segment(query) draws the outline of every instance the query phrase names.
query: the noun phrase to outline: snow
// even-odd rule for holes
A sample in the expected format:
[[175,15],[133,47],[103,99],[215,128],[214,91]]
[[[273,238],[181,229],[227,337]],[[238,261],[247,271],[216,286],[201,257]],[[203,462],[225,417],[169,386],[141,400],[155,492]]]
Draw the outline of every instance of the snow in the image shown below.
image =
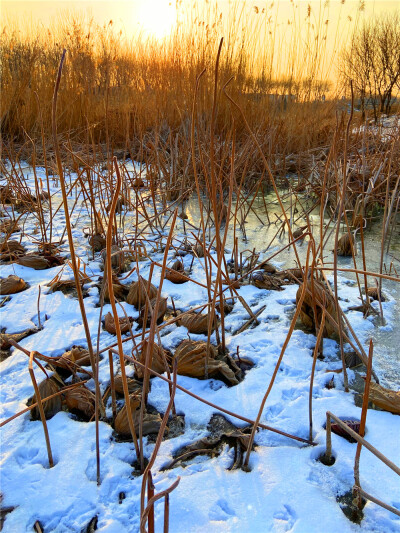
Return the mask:
[[[207,424],[216,410],[177,389],[175,401],[177,413],[185,416],[185,429],[183,435],[163,441],[152,470],[156,493],[166,489],[180,476],[180,483],[170,496],[170,531],[176,533],[217,532],[294,532],[299,533],[400,532],[400,518],[370,502],[366,505],[361,526],[349,522],[335,499],[352,488],[355,446],[333,433],[332,445],[336,463],[329,468],[316,459],[325,451],[325,426],[327,410],[341,417],[360,417],[361,409],[354,404],[354,393],[344,393],[342,374],[331,373],[340,366],[337,342],[326,339],[324,343],[325,360],[317,360],[313,391],[313,436],[316,446],[308,446],[267,430],[258,429],[250,462],[251,472],[228,470],[233,460],[233,450],[226,445],[218,457],[199,456],[189,461],[187,466],[161,470],[180,448],[207,435]],[[96,484],[95,423],[79,422],[66,412],[60,412],[47,422],[55,466],[49,469],[42,423],[31,420],[28,412],[1,428],[1,487],[3,507],[16,507],[6,517],[3,528],[4,533],[31,531],[37,519],[47,532],[81,532],[97,514],[97,530],[106,533],[135,532],[139,530],[141,477],[134,476],[132,464],[136,459],[133,443],[116,441],[111,425],[100,421],[101,486]],[[286,286],[283,291],[267,291],[248,285],[238,290],[255,312],[266,304],[256,327],[234,334],[249,316],[239,300],[226,318],[226,341],[231,354],[239,347],[241,355],[256,363],[239,385],[230,388],[214,378],[206,381],[178,375],[178,384],[201,397],[230,411],[254,420],[274,370],[294,312],[297,285]],[[60,355],[74,344],[85,345],[85,335],[77,300],[60,292],[51,293],[45,285],[63,269],[59,266],[42,272],[18,265],[0,265],[1,277],[16,273],[29,283],[29,289],[13,296],[1,310],[1,326],[8,332],[18,332],[37,325],[39,284],[42,288],[39,304],[43,329],[19,342],[23,347],[50,356]],[[262,423],[303,438],[308,438],[309,424],[308,411],[309,387],[315,336],[297,328],[293,333],[261,418]],[[24,409],[33,392],[26,355],[13,348],[12,355],[0,365],[1,405],[1,422]],[[73,217],[76,248],[92,280],[87,286],[89,294],[84,301],[93,344],[97,342],[99,315],[99,291],[95,284],[102,274],[98,256],[92,261],[83,231],[90,221],[85,205],[77,205]],[[360,466],[362,488],[400,510],[400,484],[398,476],[368,451],[363,448]],[[364,348],[377,328],[389,333],[395,328],[396,301],[391,294],[383,305],[386,324],[381,326],[348,308],[359,303],[357,289],[339,274],[339,289],[343,307]],[[396,464],[400,464],[400,417],[382,411],[368,410],[366,439]],[[193,283],[175,285],[165,279],[162,294],[174,298],[177,310],[199,305],[206,300],[206,289]],[[148,402],[163,414],[169,401],[168,384],[155,377]],[[172,325],[161,331],[163,347],[173,349],[188,335],[185,328]],[[100,361],[101,391],[105,392],[110,380],[108,357]],[[204,261],[195,259],[191,277],[205,284]],[[64,231],[64,217],[61,209],[54,220],[54,239],[58,239]],[[155,506],[156,532],[163,529],[163,504],[161,499]],[[115,341],[115,337],[102,330],[99,348],[103,348]],[[35,226],[34,216],[28,216],[24,230],[29,235]],[[149,457],[155,445],[145,439],[144,456]],[[140,274],[147,278],[151,263],[142,262]],[[155,266],[152,281],[157,286],[160,280],[160,268]],[[128,316],[138,317],[135,308],[123,303]],[[33,250],[36,245],[25,236],[21,242]],[[243,428],[247,423],[227,416],[233,424]],[[69,266],[63,270],[63,280],[73,277]],[[333,375],[335,380],[335,389],[324,388]],[[36,379],[40,382],[45,376],[35,367]],[[130,353],[132,342],[126,342],[125,353]],[[184,257],[185,268],[190,265],[191,256]],[[205,336],[193,334],[192,339],[206,340]],[[61,248],[63,256],[69,253],[65,243]],[[181,222],[176,237],[183,238]],[[135,272],[124,283],[138,279]],[[355,379],[355,371],[349,370],[349,380]],[[113,368],[118,369],[119,363],[115,355]],[[104,305],[103,316],[112,308]],[[161,263],[161,252],[153,255]],[[53,185],[56,199],[59,190]],[[27,181],[33,186],[31,175]]]

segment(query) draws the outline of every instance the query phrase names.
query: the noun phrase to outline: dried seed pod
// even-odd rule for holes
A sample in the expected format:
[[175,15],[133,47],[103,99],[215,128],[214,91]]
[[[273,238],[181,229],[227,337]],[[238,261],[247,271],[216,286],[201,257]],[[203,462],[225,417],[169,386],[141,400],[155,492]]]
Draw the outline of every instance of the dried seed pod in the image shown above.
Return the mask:
[[[61,389],[61,385],[60,378],[51,377],[46,379],[40,383],[38,387],[41,399],[43,400],[48,397],[60,391]],[[46,419],[49,419],[62,409],[62,403],[61,396],[59,395],[47,401],[42,404]],[[32,419],[36,420],[40,419],[40,413],[38,407],[31,410],[31,415]],[[37,402],[36,393],[32,399],[32,404]]]
[[374,404],[380,408],[391,413],[400,415],[400,391],[395,391],[383,387],[378,384],[371,382],[370,385],[369,396],[369,400]]
[[94,416],[95,412],[95,394],[83,385],[72,389],[65,391],[65,401],[69,411],[80,415],[89,420]]
[[[200,378],[204,378],[206,366],[207,348],[207,343],[188,340],[184,340],[177,348],[173,357],[177,362],[177,374],[182,375]],[[238,384],[238,380],[229,366],[223,361],[215,360],[218,354],[217,349],[210,344],[208,352],[208,365],[207,367],[208,375],[213,377],[221,375],[233,385]]]
[[[325,320],[324,336],[330,337],[337,332],[337,327],[333,321],[338,322],[335,301],[323,284],[314,279],[313,284],[310,279],[307,282],[307,288],[300,312],[300,321],[309,329],[315,329],[316,326],[313,308],[315,304],[317,325],[321,324],[322,312],[324,306],[332,318],[332,319],[326,315]],[[304,281],[299,287],[296,296],[296,304],[299,302],[303,288]]]
[[[106,331],[114,335],[116,334],[116,330],[115,323],[113,315],[109,312],[105,317],[105,321],[104,326]],[[121,333],[125,333],[129,331],[133,322],[133,317],[119,317],[119,321]]]
[[[157,343],[153,343],[151,349],[152,352],[150,362],[149,368],[161,374],[166,371],[164,360],[169,365],[171,360],[171,356],[161,347]],[[149,344],[147,339],[143,343],[139,358],[139,362],[140,362],[144,365],[146,360],[146,356]],[[144,375],[144,368],[137,366],[136,371],[137,376],[142,379]]]
[[[128,390],[130,394],[136,392],[141,392],[142,388],[142,384],[138,381],[134,379],[130,378],[127,378]],[[117,375],[114,379],[114,388],[116,393],[122,395],[124,394],[122,377],[121,375]]]
[[6,278],[0,279],[0,295],[4,295],[13,294],[20,292],[26,289],[27,285],[25,281],[17,276],[13,275],[10,275]]
[[34,269],[37,270],[41,270],[46,269],[50,267],[50,264],[48,260],[43,257],[39,255],[26,255],[19,258],[18,257],[17,263],[23,266],[29,267]]
[[[164,320],[164,316],[167,310],[167,298],[160,297],[157,314],[157,324],[159,324]],[[154,298],[150,301],[151,311],[148,307],[147,312],[147,316],[146,325],[149,326],[151,322],[152,313],[154,313],[156,301],[156,298]],[[138,322],[141,328],[145,319],[146,305],[143,305],[140,311]]]
[[131,284],[126,300],[129,304],[134,306],[139,310],[145,304],[146,300],[146,292],[150,300],[156,297],[157,293],[157,289],[152,283],[148,289],[148,281],[140,276],[138,281]]
[[93,248],[94,252],[99,252],[102,250],[106,247],[106,239],[100,234],[94,234],[94,235],[90,237],[88,242]]
[[355,249],[354,247],[355,245],[353,236],[347,233],[340,237],[340,238],[338,242],[337,253],[337,255],[342,256],[351,256],[352,254],[352,249],[356,250]]
[[375,300],[380,300],[381,302],[385,302],[386,300],[385,296],[379,290],[377,287],[371,287],[367,288],[367,293],[370,299]]
[[[199,334],[207,334],[210,317],[208,314],[203,314],[192,312],[182,314],[178,321],[178,325],[186,327],[190,333]],[[214,321],[212,321],[211,328],[211,332],[214,331],[215,327]]]

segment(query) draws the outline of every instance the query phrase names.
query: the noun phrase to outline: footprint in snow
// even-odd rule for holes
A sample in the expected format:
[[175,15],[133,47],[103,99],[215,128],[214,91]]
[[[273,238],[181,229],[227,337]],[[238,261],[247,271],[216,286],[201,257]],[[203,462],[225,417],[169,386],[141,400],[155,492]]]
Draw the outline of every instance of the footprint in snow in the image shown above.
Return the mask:
[[209,519],[215,521],[226,521],[235,516],[236,516],[235,511],[231,508],[226,500],[221,498],[211,507],[209,514]]
[[273,518],[274,516],[274,532],[279,533],[287,533],[292,531],[294,525],[297,519],[297,515],[291,506],[284,504],[282,508],[274,513]]

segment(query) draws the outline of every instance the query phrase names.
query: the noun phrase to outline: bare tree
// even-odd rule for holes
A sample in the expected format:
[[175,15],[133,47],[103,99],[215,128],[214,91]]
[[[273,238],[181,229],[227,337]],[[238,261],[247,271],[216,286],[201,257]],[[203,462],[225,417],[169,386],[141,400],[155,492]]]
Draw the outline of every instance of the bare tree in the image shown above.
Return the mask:
[[364,119],[366,104],[371,103],[376,120],[379,113],[390,113],[393,97],[400,90],[400,18],[397,13],[390,16],[386,15],[366,22],[354,32],[350,45],[342,52],[341,70],[346,80],[353,80],[353,84],[360,100],[361,111]]

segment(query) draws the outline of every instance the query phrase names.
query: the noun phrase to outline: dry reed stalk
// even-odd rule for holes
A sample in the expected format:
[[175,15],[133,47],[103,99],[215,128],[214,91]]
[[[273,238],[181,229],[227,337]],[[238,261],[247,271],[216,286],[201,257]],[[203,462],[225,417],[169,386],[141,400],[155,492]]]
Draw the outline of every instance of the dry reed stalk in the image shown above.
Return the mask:
[[34,352],[32,351],[29,358],[29,371],[37,400],[37,404],[39,411],[41,420],[43,427],[45,438],[48,457],[49,462],[49,466],[51,469],[54,465],[49,436],[45,414],[43,408],[42,401],[38,385],[37,384],[35,376],[33,369],[33,364]]
[[[369,353],[367,371],[365,386],[363,395],[363,399],[359,435],[364,438],[365,432],[365,427],[368,407],[369,397],[369,391],[371,376],[372,367],[373,347],[373,343],[371,338],[369,346]],[[360,479],[359,467],[362,444],[361,442],[358,442],[355,456],[354,471],[354,482],[353,492],[354,494],[354,487],[361,488]],[[356,499],[356,504],[360,510],[362,508],[362,503],[361,498],[359,495]]]
[[98,414],[101,395],[98,380],[98,371],[91,341],[90,330],[88,325],[79,274],[76,258],[72,232],[63,169],[57,135],[56,110],[57,112],[57,99],[63,66],[65,60],[66,50],[64,49],[60,62],[54,89],[52,109],[52,129],[54,146],[62,194],[64,211],[66,222],[66,228],[71,256],[71,260],[74,276],[80,309],[90,356],[92,371],[95,378],[96,398],[96,404],[95,408],[96,418],[96,452],[97,474],[97,484],[100,485],[100,460],[99,437],[99,421]]
[[109,216],[109,220],[106,235],[107,246],[106,263],[106,267],[104,273],[107,279],[108,289],[115,325],[118,347],[118,353],[120,361],[120,366],[123,385],[124,395],[128,421],[129,426],[134,444],[137,457],[138,458],[140,453],[133,420],[130,401],[123,355],[120,326],[115,301],[112,279],[111,253],[113,226],[113,220],[116,206],[122,182],[117,160],[114,156],[113,163],[115,169],[117,180]]

